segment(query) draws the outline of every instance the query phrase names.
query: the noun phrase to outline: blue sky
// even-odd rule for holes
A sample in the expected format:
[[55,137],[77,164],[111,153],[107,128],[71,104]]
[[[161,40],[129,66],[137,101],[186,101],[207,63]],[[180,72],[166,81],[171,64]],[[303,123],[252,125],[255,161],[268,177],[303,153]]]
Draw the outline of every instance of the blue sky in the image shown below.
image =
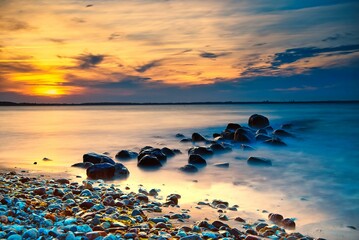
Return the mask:
[[346,100],[359,99],[358,65],[359,61],[359,2],[344,0],[303,0],[299,1],[283,0],[272,1],[264,0],[242,1],[237,0],[215,1],[164,0],[160,1],[141,0],[127,1],[84,1],[72,0],[50,1],[0,0],[0,80],[0,101],[33,102],[97,102],[110,101],[135,102],[239,101]]

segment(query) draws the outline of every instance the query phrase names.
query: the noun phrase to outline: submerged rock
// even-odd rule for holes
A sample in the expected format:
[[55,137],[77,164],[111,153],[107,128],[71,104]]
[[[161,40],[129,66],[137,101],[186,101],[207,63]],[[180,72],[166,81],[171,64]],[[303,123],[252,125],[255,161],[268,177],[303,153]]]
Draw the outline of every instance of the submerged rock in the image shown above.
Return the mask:
[[165,161],[167,160],[167,156],[160,150],[162,149],[157,148],[155,148],[148,146],[143,148],[142,148],[137,158],[139,161],[146,155],[156,158],[160,161]]
[[239,128],[235,131],[233,140],[236,141],[240,142],[247,143],[251,142],[254,138],[254,134],[248,129],[244,128]]
[[115,167],[115,172],[114,176],[117,177],[125,177],[129,175],[130,173],[128,169],[121,163],[117,163],[113,166]]
[[210,148],[213,152],[218,153],[222,153],[231,151],[232,149],[228,146],[223,145],[223,142],[222,144],[218,143],[212,143],[210,146]]
[[83,155],[83,162],[89,162],[95,164],[104,163],[108,163],[114,165],[115,163],[116,162],[109,157],[105,155],[92,152],[91,152]]
[[265,127],[269,126],[269,122],[268,118],[262,115],[256,114],[252,114],[254,115],[251,115],[248,121],[248,125],[252,128],[259,129],[265,128]]
[[213,166],[218,167],[224,168],[228,168],[229,167],[229,163],[227,162],[223,162],[225,163],[217,163],[213,164]]
[[273,139],[267,135],[260,133],[258,134],[256,134],[255,137],[256,141],[262,142]]
[[263,142],[265,144],[273,146],[287,146],[287,144],[283,142],[283,141],[278,138],[272,138],[274,139],[270,139]]
[[136,158],[138,155],[137,153],[129,150],[122,150],[118,152],[115,157],[120,160],[127,160]]
[[272,161],[268,159],[257,157],[250,157],[247,159],[247,163],[250,165],[265,166],[270,166],[272,165]]
[[282,129],[278,129],[274,131],[273,130],[273,135],[283,137],[290,137],[294,136],[290,133]]
[[244,151],[254,151],[255,150],[252,146],[244,144],[241,144],[241,149]]
[[281,221],[281,225],[285,228],[290,230],[294,230],[296,226],[294,221],[293,220],[289,218],[286,218]]
[[192,164],[188,164],[180,168],[181,171],[189,173],[193,173],[198,172],[198,168],[194,165]]
[[161,150],[163,154],[164,154],[168,157],[172,157],[176,155],[176,154],[175,150],[173,150],[167,147],[163,147]]
[[200,155],[196,154],[192,154],[190,155],[189,156],[188,163],[194,165],[199,165],[203,166],[207,165],[207,163],[205,159]]
[[239,128],[241,128],[241,125],[236,123],[228,123],[226,129],[226,130],[230,131],[234,131],[238,129]]
[[162,165],[162,164],[158,159],[157,157],[149,155],[145,155],[138,161],[137,166],[140,167],[161,167]]
[[197,133],[193,133],[192,136],[192,140],[193,142],[197,142],[206,141],[206,138],[201,135],[202,134]]
[[188,150],[188,154],[197,154],[203,156],[209,156],[213,155],[213,153],[212,149],[205,147],[192,147]]
[[276,224],[280,224],[282,222],[283,218],[284,217],[280,214],[271,213],[268,215],[268,219]]
[[88,168],[86,174],[87,172],[87,177],[91,178],[92,179],[108,179],[114,177],[115,171],[115,166],[111,164],[107,163],[98,163],[100,164],[96,164]]
[[80,163],[76,163],[71,166],[74,167],[84,168],[86,169],[94,165],[93,163],[89,162],[84,162]]

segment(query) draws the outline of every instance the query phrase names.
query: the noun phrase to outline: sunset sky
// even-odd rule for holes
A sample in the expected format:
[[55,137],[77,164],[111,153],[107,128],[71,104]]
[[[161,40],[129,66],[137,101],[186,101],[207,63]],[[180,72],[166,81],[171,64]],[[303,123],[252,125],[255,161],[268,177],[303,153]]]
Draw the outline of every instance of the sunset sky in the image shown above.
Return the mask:
[[302,100],[348,100],[359,99],[359,2],[355,0],[220,0],[163,0],[159,1],[143,0],[123,1],[117,0],[30,0],[0,0],[0,101],[31,102],[108,102],[112,101],[131,102],[244,101],[255,101],[272,100],[279,101]]

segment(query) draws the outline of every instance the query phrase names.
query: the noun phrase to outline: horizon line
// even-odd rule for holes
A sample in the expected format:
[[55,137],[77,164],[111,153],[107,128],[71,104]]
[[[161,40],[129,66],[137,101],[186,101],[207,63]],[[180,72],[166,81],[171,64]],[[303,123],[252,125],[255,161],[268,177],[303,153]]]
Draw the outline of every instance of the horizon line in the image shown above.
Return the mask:
[[0,106],[99,106],[104,105],[102,106],[117,105],[151,105],[204,105],[227,104],[304,104],[327,103],[359,103],[359,100],[321,100],[315,101],[311,100],[303,101],[294,101],[296,100],[288,101],[270,101],[267,100],[263,101],[205,101],[183,102],[94,102],[72,103],[46,103],[24,102],[0,101]]

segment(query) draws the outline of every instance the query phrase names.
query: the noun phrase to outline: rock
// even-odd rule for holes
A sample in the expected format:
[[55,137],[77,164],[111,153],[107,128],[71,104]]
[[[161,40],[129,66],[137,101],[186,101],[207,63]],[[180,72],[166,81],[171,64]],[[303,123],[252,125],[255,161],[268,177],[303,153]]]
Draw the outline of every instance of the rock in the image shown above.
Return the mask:
[[287,146],[287,144],[283,142],[283,141],[278,138],[272,138],[274,139],[270,139],[263,142],[263,143],[274,146]]
[[261,238],[255,236],[249,235],[248,234],[245,238],[245,240],[260,240]]
[[71,166],[74,167],[84,168],[86,169],[94,165],[93,163],[89,162],[85,162],[85,163],[83,162],[81,163],[76,163]]
[[175,152],[171,149],[167,148],[169,147],[165,147],[161,149],[162,153],[166,155],[167,157],[171,157],[175,156]]
[[220,221],[216,220],[217,221],[212,222],[212,225],[218,229],[220,229],[222,227],[230,227],[228,225]]
[[256,226],[256,231],[259,231],[263,228],[267,226],[268,226],[268,224],[261,222],[263,223],[258,223]]
[[117,158],[115,159],[124,160],[128,160],[136,158],[138,155],[137,153],[129,150],[122,150],[118,152],[115,157]]
[[184,138],[179,141],[183,143],[191,142],[193,140],[190,138]]
[[39,235],[38,230],[34,228],[30,229],[24,232],[24,234],[22,236],[23,239],[37,239]]
[[222,144],[216,143],[214,143],[210,145],[210,149],[214,152],[218,152],[219,153],[224,152],[228,152],[232,150],[230,147],[224,146]]
[[188,150],[188,154],[197,154],[203,156],[209,156],[213,155],[213,151],[209,148],[205,147],[192,147]]
[[121,163],[117,163],[113,166],[115,167],[115,171],[114,176],[117,177],[127,177],[130,173],[128,169]]
[[184,237],[181,237],[180,240],[201,240],[202,238],[198,235],[192,234],[194,235],[188,235]]
[[239,128],[239,130],[238,128],[234,134],[234,136],[233,140],[236,141],[240,142],[247,143],[251,142],[252,138],[251,140],[251,136],[252,134],[248,131],[244,130],[243,128]]
[[293,128],[293,124],[291,123],[285,123],[287,124],[282,124],[281,127],[283,129],[292,129]]
[[22,240],[23,238],[18,234],[13,234],[6,239],[10,240]]
[[260,133],[261,134],[256,134],[255,137],[256,141],[263,142],[271,139],[272,138],[264,134]]
[[227,208],[229,205],[229,203],[221,200],[216,199],[212,201],[211,205],[215,207],[217,207],[219,205],[225,205]]
[[271,166],[272,164],[271,160],[263,158],[257,157],[250,157],[247,159],[247,163],[250,165],[265,166]]
[[184,138],[186,136],[182,135],[184,134],[178,133],[174,136],[177,138]]
[[68,184],[71,182],[67,179],[58,179],[54,181],[61,184]]
[[229,167],[229,163],[227,162],[223,162],[225,163],[217,163],[213,164],[213,166],[218,167],[224,168],[228,168]]
[[200,155],[196,154],[192,154],[190,155],[189,156],[188,163],[194,165],[200,165],[204,166],[208,164],[207,163],[205,159]]
[[145,155],[138,161],[137,166],[140,167],[144,167],[142,168],[151,167],[161,167],[162,165],[162,163],[154,156],[149,155]]
[[294,230],[296,226],[294,221],[293,220],[289,218],[286,218],[281,221],[281,225],[285,228],[290,230]]
[[116,162],[109,157],[105,155],[91,152],[83,155],[83,162],[90,162],[94,164],[104,163],[108,163],[114,165],[115,163]]
[[241,149],[244,151],[254,151],[255,150],[252,146],[244,144],[241,144]]
[[96,164],[88,168],[86,172],[88,177],[92,179],[108,179],[114,177],[115,171],[115,166],[108,163],[98,163],[100,164]]
[[160,161],[165,161],[167,160],[167,156],[160,150],[162,149],[157,148],[153,148],[148,146],[148,147],[143,148],[140,152],[137,158],[139,160],[140,160],[146,155],[148,155],[156,158]]
[[267,131],[264,129],[258,129],[256,132],[256,134],[262,134],[267,135]]
[[279,214],[271,213],[270,213],[268,217],[268,219],[278,225],[279,224],[282,222],[283,218],[283,216]]
[[224,215],[226,214],[221,214],[220,216],[219,214],[219,219],[224,221],[228,221],[229,220],[228,216]]
[[192,164],[188,164],[182,167],[180,167],[180,170],[184,172],[191,173],[193,173],[198,172],[198,168],[194,165]]
[[100,237],[100,236],[104,237],[108,234],[104,231],[94,231],[90,232],[87,232],[85,235],[87,239],[88,237],[88,240],[94,240]]
[[35,165],[37,165],[37,162],[32,163]]
[[79,205],[81,207],[79,208],[86,209],[84,210],[90,209],[95,205],[92,201],[87,200],[83,202]]
[[226,130],[221,133],[221,137],[226,140],[233,140],[234,138],[234,133],[235,132]]
[[294,136],[290,133],[282,129],[278,129],[274,131],[273,130],[273,135],[283,137],[292,137]]
[[35,188],[33,192],[34,192],[35,195],[42,195],[46,194],[46,189],[43,187],[39,187],[41,188]]
[[244,222],[246,222],[243,218],[239,217],[236,217],[234,220],[238,222],[246,223]]
[[221,137],[221,134],[217,133],[213,133],[212,136],[214,139],[218,137]]
[[56,189],[58,188],[54,189],[53,194],[54,196],[63,197],[64,196],[64,192],[60,189]]
[[170,203],[171,204],[178,205],[178,199],[182,198],[181,197],[179,194],[171,194],[166,197],[166,201]]
[[238,128],[242,128],[241,127],[239,124],[235,123],[228,123],[226,129],[226,130],[233,131],[233,132],[237,130]]
[[202,134],[197,133],[193,133],[192,136],[192,140],[193,142],[197,142],[206,141],[206,138],[201,135]]
[[262,115],[256,114],[252,114],[254,115],[251,115],[248,121],[248,125],[252,128],[259,129],[264,128],[268,126],[269,126],[269,122],[268,118]]

